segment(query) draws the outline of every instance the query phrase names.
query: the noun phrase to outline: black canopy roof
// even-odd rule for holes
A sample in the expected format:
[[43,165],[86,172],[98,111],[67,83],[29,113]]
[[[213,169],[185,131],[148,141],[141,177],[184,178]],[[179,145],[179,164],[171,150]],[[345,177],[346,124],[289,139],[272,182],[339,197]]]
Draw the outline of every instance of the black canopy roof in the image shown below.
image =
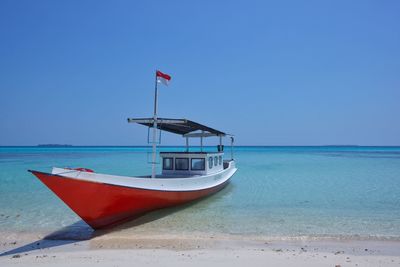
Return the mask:
[[[190,133],[197,131],[202,131],[210,133],[210,135],[225,136],[225,133],[201,124],[185,119],[177,119],[161,118],[157,118],[157,128],[172,133],[184,135]],[[154,122],[154,118],[128,118],[128,122],[136,123],[150,127],[152,127]]]

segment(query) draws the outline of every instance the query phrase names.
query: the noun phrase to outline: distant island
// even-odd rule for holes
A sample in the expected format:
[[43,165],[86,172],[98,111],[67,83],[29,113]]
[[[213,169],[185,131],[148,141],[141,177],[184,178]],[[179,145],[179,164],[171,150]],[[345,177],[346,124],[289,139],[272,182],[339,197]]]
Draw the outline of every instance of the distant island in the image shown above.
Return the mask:
[[36,146],[40,147],[72,147],[72,145],[68,144],[40,144]]

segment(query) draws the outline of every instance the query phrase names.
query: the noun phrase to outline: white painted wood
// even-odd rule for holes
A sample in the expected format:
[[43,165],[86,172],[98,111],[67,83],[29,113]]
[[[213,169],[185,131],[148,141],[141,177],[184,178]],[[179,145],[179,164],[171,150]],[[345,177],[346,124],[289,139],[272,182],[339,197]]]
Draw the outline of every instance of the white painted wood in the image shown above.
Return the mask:
[[176,175],[172,176],[166,175],[159,175],[155,178],[151,179],[149,177],[137,177],[121,176],[86,172],[62,168],[53,167],[52,174],[64,177],[66,179],[76,179],[113,185],[121,186],[151,190],[174,191],[192,191],[212,188],[221,184],[230,179],[233,174],[237,171],[234,161],[225,161],[229,164],[228,167],[218,172],[206,175],[183,176]]

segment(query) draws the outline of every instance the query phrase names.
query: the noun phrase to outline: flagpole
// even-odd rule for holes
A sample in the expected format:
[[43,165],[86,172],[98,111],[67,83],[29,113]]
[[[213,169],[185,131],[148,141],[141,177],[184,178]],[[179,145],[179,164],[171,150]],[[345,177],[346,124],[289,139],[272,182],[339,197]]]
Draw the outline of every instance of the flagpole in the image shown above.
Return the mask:
[[156,152],[157,146],[156,142],[157,128],[157,105],[158,91],[157,72],[156,70],[155,79],[155,92],[154,107],[153,126],[153,134],[152,153],[152,176],[150,177],[155,178],[156,176]]

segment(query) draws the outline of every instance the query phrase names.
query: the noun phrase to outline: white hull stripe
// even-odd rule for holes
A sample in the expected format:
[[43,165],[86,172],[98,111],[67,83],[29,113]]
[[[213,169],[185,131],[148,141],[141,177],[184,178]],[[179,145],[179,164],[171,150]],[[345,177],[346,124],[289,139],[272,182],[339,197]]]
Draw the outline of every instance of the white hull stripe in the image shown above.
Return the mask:
[[63,168],[53,168],[52,174],[66,178],[76,179],[80,180],[107,184],[126,187],[150,190],[169,191],[196,191],[215,187],[227,181],[235,173],[237,169],[235,166],[234,161],[231,161],[226,169],[219,172],[203,176],[198,176],[174,178],[148,178],[138,177],[120,176],[71,170]]

